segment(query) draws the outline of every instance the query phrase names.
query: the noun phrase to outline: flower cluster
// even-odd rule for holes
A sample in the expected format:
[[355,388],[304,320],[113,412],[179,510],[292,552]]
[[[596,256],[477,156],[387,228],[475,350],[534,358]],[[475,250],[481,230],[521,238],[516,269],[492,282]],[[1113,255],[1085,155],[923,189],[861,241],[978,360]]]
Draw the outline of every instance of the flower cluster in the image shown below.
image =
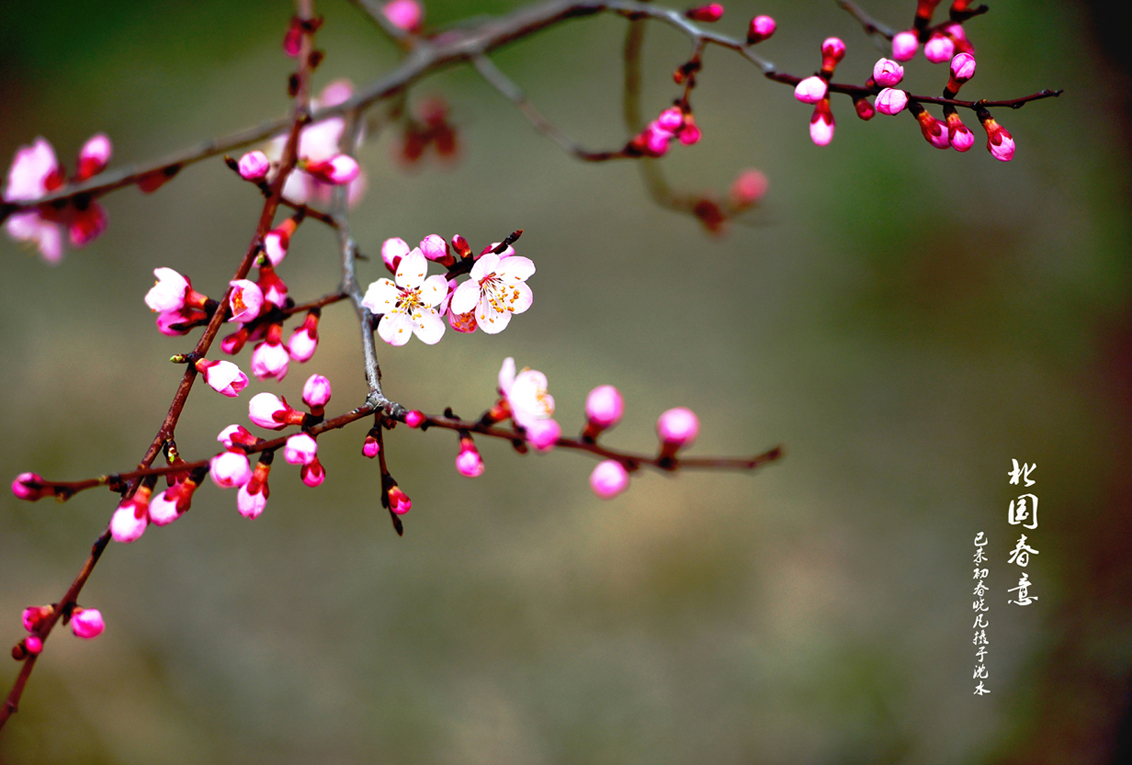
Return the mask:
[[666,109],[639,134],[631,140],[628,146],[630,153],[656,157],[665,155],[672,140],[676,140],[685,145],[692,145],[698,142],[703,135],[697,126],[690,110],[677,105]]
[[121,502],[112,517],[110,525],[111,536],[115,541],[126,543],[135,541],[141,537],[150,523],[159,526],[167,525],[178,519],[190,508],[193,496],[204,477],[204,468],[180,473],[171,473],[168,477],[168,488],[154,496],[155,478],[151,477],[140,484],[134,494]]
[[[28,655],[40,654],[43,647],[43,640],[39,634],[42,625],[55,614],[55,607],[51,605],[28,606],[22,613],[22,625],[29,634],[12,649],[13,658],[19,660]],[[101,612],[96,609],[83,608],[76,605],[68,611],[64,609],[63,616],[64,620],[69,621],[74,635],[84,639],[97,638],[106,628]]]
[[[41,205],[35,209],[12,215],[5,224],[8,233],[12,238],[34,244],[47,261],[54,263],[62,259],[64,229],[72,246],[81,247],[99,236],[107,226],[106,211],[95,201],[87,199],[81,202],[74,200],[63,206]],[[3,199],[10,202],[34,200],[61,188],[68,182],[64,169],[59,163],[51,143],[39,136],[31,146],[22,146],[17,150],[9,170]],[[76,172],[71,181],[76,183],[84,181],[100,173],[108,163],[113,150],[110,139],[102,134],[96,134],[85,143],[79,152]]]
[[461,265],[471,262],[470,278],[461,283],[446,274],[427,275],[429,261],[436,262],[453,272],[458,263],[447,243],[440,235],[430,234],[413,250],[400,238],[387,239],[382,246],[382,260],[395,277],[395,281],[384,277],[370,284],[361,304],[380,318],[377,328],[378,334],[387,343],[397,346],[404,345],[414,333],[420,341],[431,345],[440,341],[445,331],[444,316],[455,331],[467,333],[480,329],[489,334],[497,334],[507,327],[513,314],[526,312],[532,304],[533,296],[525,281],[536,272],[531,259],[516,255],[511,245],[501,248],[501,242],[487,248],[473,259],[466,241],[459,235],[453,237],[452,247],[460,257]]

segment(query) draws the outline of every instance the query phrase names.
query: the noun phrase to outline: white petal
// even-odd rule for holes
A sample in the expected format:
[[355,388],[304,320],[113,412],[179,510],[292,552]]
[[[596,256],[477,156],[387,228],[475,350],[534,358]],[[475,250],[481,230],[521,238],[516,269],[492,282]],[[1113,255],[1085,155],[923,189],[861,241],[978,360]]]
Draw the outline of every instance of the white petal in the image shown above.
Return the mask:
[[382,278],[370,284],[361,304],[375,314],[387,314],[392,311],[400,294],[400,290],[396,287],[392,281],[386,278]]
[[523,313],[529,309],[533,302],[533,295],[529,287],[524,282],[516,282],[512,284],[505,283],[500,292],[500,299],[510,312],[517,314]]
[[414,325],[414,332],[421,341],[429,345],[434,345],[443,337],[446,326],[442,318],[432,309],[417,310],[413,315]]
[[453,313],[460,314],[467,313],[475,309],[480,299],[480,289],[477,281],[471,280],[462,283],[458,286],[453,294],[450,304],[450,307]]
[[503,395],[507,395],[512,387],[516,373],[516,366],[513,357],[507,357],[503,362],[498,377],[498,388]]
[[486,276],[495,272],[499,262],[499,256],[489,252],[478,259],[474,264],[471,271],[471,278],[477,283]]
[[502,332],[510,322],[511,316],[511,312],[501,312],[497,311],[491,306],[485,302],[480,302],[475,313],[478,325],[480,329],[489,334],[496,334]]
[[421,287],[425,280],[429,263],[419,248],[415,248],[401,260],[396,273],[396,285],[404,289],[416,289]]
[[435,306],[441,303],[448,294],[448,283],[446,277],[442,275],[434,275],[426,279],[422,287],[420,298],[425,305],[431,307]]
[[526,257],[518,256],[512,256],[500,261],[495,272],[503,279],[505,284],[524,281],[535,273],[535,267],[532,261]]
[[401,346],[407,343],[413,332],[414,324],[410,317],[402,313],[387,313],[381,320],[378,326],[378,333],[382,340],[394,346]]
[[313,182],[309,175],[303,172],[293,172],[288,177],[284,185],[283,194],[288,200],[300,204],[306,203],[311,197],[311,189]]

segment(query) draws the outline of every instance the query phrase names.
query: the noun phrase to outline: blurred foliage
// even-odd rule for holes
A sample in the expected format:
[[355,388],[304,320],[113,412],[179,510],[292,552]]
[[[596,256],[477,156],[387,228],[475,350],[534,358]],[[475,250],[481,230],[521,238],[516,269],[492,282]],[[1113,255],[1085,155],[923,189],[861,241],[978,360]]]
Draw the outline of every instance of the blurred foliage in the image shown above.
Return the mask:
[[[410,104],[443,93],[461,133],[461,163],[404,173],[393,161],[395,129],[373,136],[362,151],[371,191],[352,216],[363,250],[375,256],[384,237],[463,233],[477,248],[521,226],[519,252],[536,260],[535,306],[498,337],[448,335],[438,347],[380,348],[388,393],[412,407],[473,416],[491,403],[497,367],[505,355],[548,373],[565,430],[580,427],[585,392],[601,382],[620,386],[628,407],[611,445],[648,451],[655,415],[673,405],[691,406],[703,423],[694,453],[750,453],[784,442],[788,458],[757,475],[639,475],[620,499],[600,503],[586,485],[591,462],[570,454],[516,456],[506,444],[481,443],[488,472],[471,483],[455,473],[453,434],[393,431],[387,441],[391,469],[415,502],[400,540],[379,505],[377,467],[360,456],[362,427],[323,437],[327,484],[308,490],[286,464],[275,467],[269,509],[253,524],[237,516],[233,494],[205,486],[186,519],[105,554],[81,601],[104,611],[108,632],[90,644],[60,633],[50,641],[17,714],[0,737],[0,762],[856,763],[1103,762],[1111,755],[1130,673],[1128,508],[1132,375],[1127,158],[1105,71],[1080,6],[1070,2],[1003,0],[968,25],[980,65],[964,96],[1001,98],[1059,86],[1066,96],[997,115],[1019,143],[1013,163],[929,149],[908,117],[860,122],[837,101],[838,135],[824,150],[809,143],[806,108],[729,52],[710,50],[693,101],[705,140],[663,160],[674,185],[723,191],[739,167],[759,166],[772,181],[766,203],[722,238],[649,203],[632,163],[584,166],[565,156],[466,68],[437,73],[410,90]],[[189,343],[159,336],[141,299],[158,265],[181,269],[200,290],[219,294],[250,237],[261,200],[216,160],[192,167],[151,197],[128,188],[106,198],[110,230],[55,269],[3,239],[0,465],[68,480],[123,469],[137,461],[163,416],[181,371],[163,361]],[[146,159],[284,112],[289,62],[278,48],[291,8],[285,3],[7,3],[0,39],[1,155],[44,134],[66,163],[94,131],[112,135],[118,163]],[[602,16],[564,24],[492,56],[551,118],[593,147],[619,146],[622,19]],[[19,609],[59,598],[115,504],[113,495],[88,492],[63,505],[0,503],[0,643],[20,640]],[[238,402],[196,392],[177,433],[183,455],[207,456],[221,427],[242,419],[248,394],[278,388],[292,398],[315,370],[335,383],[331,412],[353,408],[364,395],[353,314],[339,306],[325,312],[319,354],[280,385],[254,383]],[[755,12],[775,15],[780,29],[761,51],[789,72],[812,72],[822,38],[837,33],[850,45],[841,76],[862,80],[879,54],[834,2],[730,4],[720,30],[737,35]],[[367,83],[396,63],[397,50],[347,2],[326,1],[319,86],[341,76]],[[1010,458],[1036,462],[1042,526],[1032,534],[1037,607],[1006,606]],[[990,697],[972,698],[970,543],[980,529],[991,537]],[[333,236],[308,222],[279,272],[300,300],[333,290],[338,280]],[[688,48],[671,29],[648,29],[644,112],[657,114],[675,94],[670,75]],[[516,6],[503,0],[429,5],[435,25]],[[934,93],[944,76],[920,58],[907,67],[909,89]],[[911,0],[875,0],[867,8],[893,25],[912,16]]]

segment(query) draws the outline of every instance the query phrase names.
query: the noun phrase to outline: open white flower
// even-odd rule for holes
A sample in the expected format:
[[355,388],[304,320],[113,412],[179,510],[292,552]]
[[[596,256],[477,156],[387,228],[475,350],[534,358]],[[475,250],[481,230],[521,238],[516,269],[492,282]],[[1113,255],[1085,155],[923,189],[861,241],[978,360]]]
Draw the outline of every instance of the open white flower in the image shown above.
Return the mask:
[[508,403],[513,421],[518,425],[525,427],[538,420],[548,420],[553,416],[555,409],[555,400],[548,392],[548,380],[542,372],[525,368],[517,373],[513,357],[507,357],[504,361],[498,377],[499,390]]
[[525,281],[535,273],[535,266],[530,259],[519,256],[502,257],[490,252],[477,259],[470,273],[471,278],[457,287],[450,304],[453,313],[460,316],[474,310],[479,328],[490,334],[498,333],[505,329],[514,313],[524,313],[533,303],[533,296]]
[[404,345],[413,333],[423,342],[430,345],[437,343],[444,334],[445,324],[436,308],[447,296],[447,280],[442,274],[426,278],[428,261],[417,247],[401,259],[396,274],[396,283],[384,277],[369,286],[361,304],[375,314],[383,314],[377,329],[380,337],[389,344],[397,346]]

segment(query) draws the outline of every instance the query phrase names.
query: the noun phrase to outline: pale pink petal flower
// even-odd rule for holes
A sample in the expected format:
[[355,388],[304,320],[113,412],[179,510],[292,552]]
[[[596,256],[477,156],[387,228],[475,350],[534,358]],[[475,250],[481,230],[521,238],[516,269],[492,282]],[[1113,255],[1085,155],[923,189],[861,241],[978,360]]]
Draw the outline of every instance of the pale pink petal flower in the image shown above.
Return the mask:
[[561,428],[555,419],[534,419],[527,422],[524,427],[526,432],[527,441],[539,451],[548,451],[552,449],[561,435]]
[[516,374],[514,360],[509,356],[504,362],[499,375],[499,384],[502,395],[506,398],[514,423],[526,428],[532,421],[549,419],[553,416],[555,409],[554,398],[547,392],[548,384],[546,376],[539,371],[526,368]]
[[472,269],[470,279],[459,285],[452,296],[450,306],[453,313],[457,315],[475,311],[477,325],[489,334],[499,333],[508,325],[512,314],[526,312],[533,302],[533,294],[525,282],[535,271],[535,266],[530,259],[520,256],[503,258],[490,252],[477,260]]
[[876,84],[882,88],[893,87],[902,81],[904,74],[904,68],[898,63],[886,58],[881,58],[875,63],[873,71],[873,78]]
[[324,408],[330,399],[332,394],[331,386],[329,380],[324,376],[317,374],[313,374],[308,379],[304,385],[302,392],[302,399],[312,410]]
[[815,75],[806,78],[802,80],[796,85],[795,92],[796,99],[804,103],[811,104],[816,104],[827,96],[828,88],[828,84],[824,78]]
[[251,371],[259,380],[274,379],[282,381],[287,374],[290,357],[286,349],[281,343],[266,341],[256,345],[251,358]]
[[395,284],[384,278],[370,284],[361,304],[375,314],[383,314],[378,326],[378,334],[387,343],[397,346],[404,345],[413,333],[425,344],[436,344],[444,334],[445,325],[436,308],[447,295],[447,280],[442,274],[426,278],[428,261],[418,247],[402,257],[397,268]]
[[232,315],[228,322],[248,323],[255,319],[261,311],[265,302],[263,293],[257,284],[247,279],[230,281],[231,290],[229,301]]
[[250,481],[239,488],[237,495],[237,508],[239,513],[244,517],[250,519],[255,519],[263,512],[268,498],[265,491],[261,490],[253,494],[249,493],[248,488]]
[[153,270],[157,280],[154,285],[145,296],[145,303],[153,311],[157,312],[180,311],[185,305],[185,301],[191,289],[191,285],[188,279],[173,269],[164,267]]
[[221,488],[233,488],[244,485],[252,478],[252,470],[248,461],[247,455],[242,452],[226,451],[213,457],[210,461],[210,474],[214,483]]
[[590,485],[594,492],[601,498],[608,499],[620,494],[628,488],[629,482],[629,475],[623,464],[615,460],[604,460],[595,467],[590,476]]
[[3,196],[7,201],[20,201],[37,199],[62,185],[64,179],[52,145],[44,138],[38,136],[31,146],[22,146],[17,150],[8,174],[6,189]]
[[317,454],[317,442],[307,433],[298,433],[289,437],[285,443],[284,454],[285,460],[291,464],[306,465],[313,461]]
[[249,417],[253,423],[261,427],[274,430],[280,430],[290,424],[289,417],[295,411],[272,393],[262,392],[252,397],[249,402]]
[[875,100],[875,106],[877,111],[883,114],[891,116],[897,114],[905,108],[908,102],[908,94],[902,90],[890,88],[884,88],[877,96]]
[[248,385],[248,378],[235,363],[223,360],[213,361],[199,359],[195,364],[196,369],[203,375],[206,383],[216,391],[228,397],[236,397]]
[[63,253],[63,239],[62,228],[59,224],[45,220],[35,211],[12,215],[5,224],[8,233],[13,239],[34,244],[48,263],[56,263],[61,260]]
[[105,629],[103,617],[98,609],[80,608],[75,608],[72,613],[71,624],[72,631],[78,638],[91,639],[98,637]]

